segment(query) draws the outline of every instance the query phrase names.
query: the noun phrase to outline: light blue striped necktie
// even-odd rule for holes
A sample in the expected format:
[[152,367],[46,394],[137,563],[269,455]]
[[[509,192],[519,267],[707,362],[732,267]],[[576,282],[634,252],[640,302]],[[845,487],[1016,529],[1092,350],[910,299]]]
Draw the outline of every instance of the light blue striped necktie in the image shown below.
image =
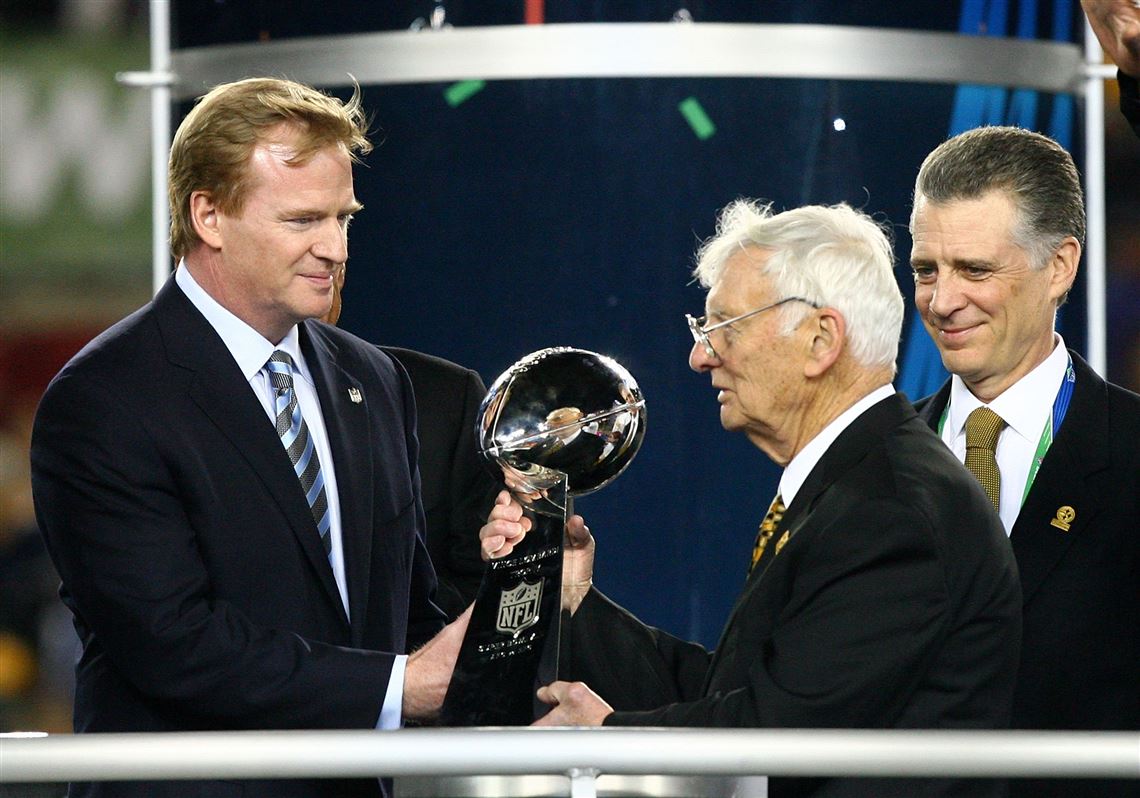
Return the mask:
[[288,454],[306,497],[319,533],[326,555],[331,555],[330,517],[323,476],[314,441],[302,416],[294,387],[294,366],[291,355],[277,349],[271,356],[265,366],[275,393],[274,402],[277,432]]

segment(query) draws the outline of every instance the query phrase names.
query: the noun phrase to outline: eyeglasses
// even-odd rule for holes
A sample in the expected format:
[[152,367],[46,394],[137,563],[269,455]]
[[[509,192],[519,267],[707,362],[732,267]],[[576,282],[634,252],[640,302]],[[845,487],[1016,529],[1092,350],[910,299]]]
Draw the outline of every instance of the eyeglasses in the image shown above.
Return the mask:
[[789,297],[765,306],[705,327],[707,316],[695,318],[685,313],[689,329],[695,342],[703,347],[708,357],[720,359],[710,341],[709,334],[713,331],[779,306],[788,302],[797,301],[806,303],[817,309],[821,307],[817,302],[801,297]]

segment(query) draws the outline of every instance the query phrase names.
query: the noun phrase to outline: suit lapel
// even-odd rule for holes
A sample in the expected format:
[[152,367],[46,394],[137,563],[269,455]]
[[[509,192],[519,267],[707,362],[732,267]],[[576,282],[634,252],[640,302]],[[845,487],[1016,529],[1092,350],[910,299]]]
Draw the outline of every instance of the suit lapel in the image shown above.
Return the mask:
[[[775,559],[775,555],[766,553],[762,561],[747,577],[744,588],[738,597],[722,632],[720,639],[715,647],[706,678],[706,687],[711,679],[722,655],[727,652],[726,643],[739,617],[743,615],[747,617],[744,608],[749,605],[754,595],[764,583],[764,576]],[[768,545],[770,548],[775,546],[780,537],[787,532],[789,540],[801,530],[811,513],[804,513],[790,524],[785,516],[778,525]]]
[[[171,279],[155,298],[156,317],[170,362],[196,373],[189,390],[190,398],[231,443],[237,455],[248,463],[251,473],[263,486],[284,517],[313,568],[314,573],[343,617],[343,607],[328,560],[325,554],[310,510],[300,489],[296,475],[269,419],[221,338]],[[219,396],[228,398],[219,402]]]
[[[1024,603],[1028,602],[1077,536],[1081,535],[1099,502],[1095,484],[1090,477],[1108,466],[1107,396],[1105,383],[1078,355],[1070,351],[1076,376],[1076,383],[1072,400],[1061,429],[1045,457],[1029,494],[1020,510],[1010,536],[1019,569]],[[948,380],[937,394],[919,403],[919,415],[934,429],[949,399],[950,385]],[[1076,513],[1067,530],[1052,524],[1062,507],[1071,507]]]
[[[1100,500],[1095,483],[1090,477],[1108,466],[1107,396],[1105,383],[1078,355],[1070,351],[1076,376],[1073,398],[1060,431],[1045,457],[1029,494],[1020,510],[1009,538],[1018,564],[1024,603],[1028,603],[1048,574],[1060,560],[1074,539],[1082,533]],[[949,400],[950,384],[948,380],[937,394],[919,403],[919,414],[934,430]],[[1062,507],[1071,507],[1076,513],[1067,531],[1051,523]]]
[[948,379],[935,394],[918,401],[915,405],[918,416],[933,430],[937,433],[940,418],[949,401],[951,387],[951,383]]
[[896,393],[872,406],[854,420],[839,436],[827,450],[809,474],[789,507],[774,537],[778,537],[784,529],[790,530],[789,543],[796,530],[803,524],[797,523],[807,516],[818,499],[838,478],[847,473],[866,456],[868,449],[888,432],[914,416],[914,410],[901,394]]
[[372,548],[372,515],[373,453],[368,443],[372,438],[369,427],[368,397],[359,381],[343,369],[338,360],[339,349],[320,330],[316,323],[306,322],[300,326],[302,348],[315,383],[334,462],[338,493],[353,646],[361,646],[369,597]]
[[[914,411],[899,393],[872,406],[854,420],[831,445],[811,471],[778,525],[769,543],[773,548],[784,533],[788,533],[787,546],[809,524],[812,509],[818,500],[836,480],[848,472],[864,457],[872,444],[913,415]],[[714,653],[706,682],[711,679],[731,630],[745,607],[764,582],[764,577],[777,557],[774,553],[763,558],[763,568],[754,569],[748,577],[745,587],[734,606]]]
[[[1076,379],[1072,400],[1060,431],[1046,455],[1028,496],[1020,511],[1010,536],[1020,572],[1024,602],[1028,604],[1035,592],[1075,539],[1083,534],[1100,501],[1093,475],[1108,467],[1107,389],[1103,380],[1077,355],[1071,353]],[[1066,530],[1052,523],[1062,507],[1070,507],[1076,513]]]

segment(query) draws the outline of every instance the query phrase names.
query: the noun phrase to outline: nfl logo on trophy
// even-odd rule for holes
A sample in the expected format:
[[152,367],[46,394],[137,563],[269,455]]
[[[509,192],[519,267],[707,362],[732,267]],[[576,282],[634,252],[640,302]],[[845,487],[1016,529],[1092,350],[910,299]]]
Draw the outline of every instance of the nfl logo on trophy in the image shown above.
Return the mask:
[[543,584],[541,580],[533,583],[522,581],[515,588],[501,592],[496,628],[500,633],[515,636],[539,621],[539,610]]

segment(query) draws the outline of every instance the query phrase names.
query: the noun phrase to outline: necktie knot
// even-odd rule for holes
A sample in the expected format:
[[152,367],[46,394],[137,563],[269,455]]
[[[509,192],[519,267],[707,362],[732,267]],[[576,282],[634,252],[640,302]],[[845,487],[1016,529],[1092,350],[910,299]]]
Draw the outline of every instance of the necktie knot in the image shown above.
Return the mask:
[[293,377],[294,365],[291,356],[284,351],[276,350],[270,357],[265,366],[268,372],[271,384],[279,397],[293,388]]
[[983,406],[976,409],[969,415],[966,424],[966,445],[965,466],[979,481],[996,510],[1000,508],[1000,489],[1001,479],[996,460],[996,442],[1005,423],[993,410]]
[[969,416],[966,423],[967,448],[979,448],[994,451],[999,435],[1005,424],[1002,418],[988,407],[982,406],[974,410]]

